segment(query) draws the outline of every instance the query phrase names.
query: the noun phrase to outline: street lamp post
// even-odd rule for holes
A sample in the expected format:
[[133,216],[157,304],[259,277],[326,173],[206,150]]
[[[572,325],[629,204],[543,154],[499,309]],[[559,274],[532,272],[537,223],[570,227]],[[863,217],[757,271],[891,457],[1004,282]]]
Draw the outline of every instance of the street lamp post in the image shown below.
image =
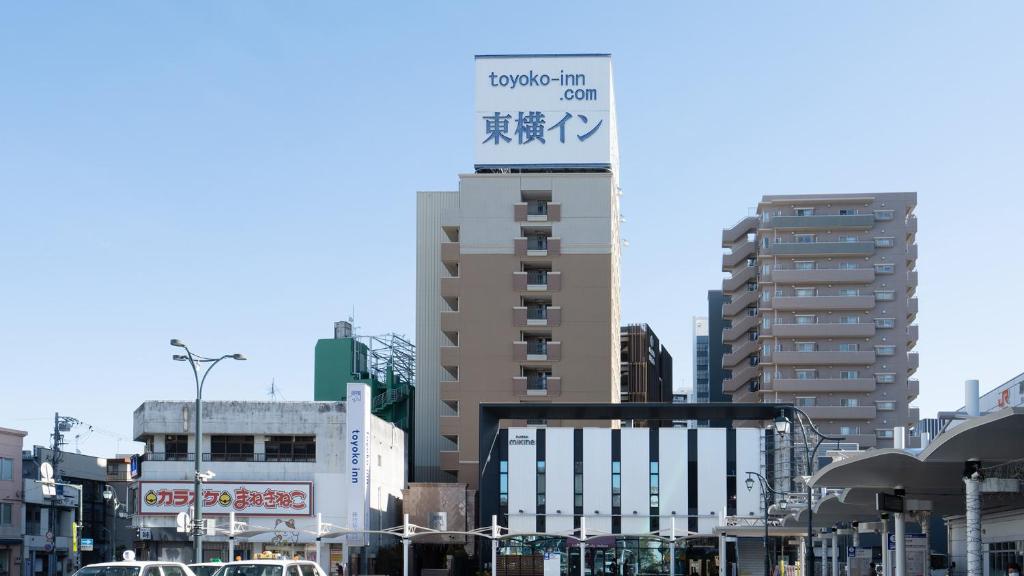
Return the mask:
[[[769,511],[775,497],[780,495],[785,496],[784,492],[776,491],[765,477],[757,472],[748,472],[745,483],[748,491],[752,490],[755,477],[759,484],[760,492],[764,509],[764,533],[763,542],[765,557],[765,576],[771,576],[771,562],[768,543],[769,537]],[[780,509],[785,510],[787,506],[787,502],[784,497],[779,504]]]
[[[208,475],[201,474],[202,454],[202,432],[201,428],[202,410],[202,393],[205,380],[209,373],[220,361],[228,358],[241,361],[246,359],[245,355],[239,353],[224,355],[217,358],[205,357],[192,353],[185,343],[177,339],[172,339],[169,345],[185,349],[186,355],[173,355],[172,359],[176,361],[187,361],[192,369],[196,386],[195,413],[194,471],[193,522],[192,530],[193,534],[194,562],[202,562],[202,502],[201,485]],[[200,368],[205,366],[200,377]]]
[[[818,450],[825,440],[838,442],[846,439],[842,436],[829,436],[822,433],[813,423],[810,417],[802,410],[794,406],[787,406],[775,420],[775,429],[781,437],[791,432],[791,422],[784,414],[785,410],[792,411],[800,427],[807,463],[807,482],[806,480],[808,521],[807,534],[807,544],[810,548],[810,553],[807,557],[807,576],[815,576],[814,568],[815,560],[813,537],[813,522],[812,489],[809,483],[810,477],[814,474]],[[808,438],[808,429],[816,435],[817,441],[812,451]]]
[[119,510],[124,507],[117,497],[116,493],[111,485],[106,484],[102,493],[103,498],[106,500],[111,501],[114,507],[114,517],[113,528],[111,532],[111,538],[112,542],[111,547],[111,561],[117,561],[116,548],[117,543],[116,539],[117,531],[117,525],[119,517]]

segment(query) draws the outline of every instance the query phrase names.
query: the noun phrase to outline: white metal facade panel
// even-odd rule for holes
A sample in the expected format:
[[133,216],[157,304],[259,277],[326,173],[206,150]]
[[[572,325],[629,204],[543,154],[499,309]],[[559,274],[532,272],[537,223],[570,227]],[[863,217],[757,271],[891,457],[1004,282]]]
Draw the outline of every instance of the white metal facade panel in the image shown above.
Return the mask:
[[660,533],[668,536],[673,512],[676,516],[677,534],[685,533],[687,527],[686,516],[688,510],[687,499],[688,488],[687,441],[687,430],[680,428],[659,428],[659,436],[660,514]]
[[621,433],[621,448],[620,452],[621,472],[621,531],[625,534],[636,534],[649,532],[650,528],[649,514],[650,510],[650,457],[649,450],[650,430],[646,428],[622,428]]
[[508,504],[509,529],[514,532],[536,532],[536,428],[508,428],[508,465],[509,469]]
[[584,504],[583,510],[585,515],[588,533],[611,533],[611,429],[583,428]]
[[443,303],[440,293],[440,279],[445,272],[441,259],[441,244],[444,240],[443,225],[458,225],[459,194],[455,192],[418,192],[417,199],[416,315],[416,390],[417,400],[415,404],[415,479],[426,481],[444,481],[439,468],[439,452],[445,448],[439,432],[439,420],[443,405],[439,398],[439,383],[443,378],[444,371],[440,364],[440,348],[443,335],[439,327],[440,313]]
[[546,433],[546,517],[546,532],[565,533],[573,531],[574,489],[574,433],[572,428],[547,428]]
[[721,428],[699,428],[697,438],[698,476],[697,497],[698,501],[697,512],[700,517],[698,523],[698,531],[702,534],[711,534],[713,528],[719,524],[719,520],[726,508],[727,498],[726,476],[727,454],[726,430]]
[[761,464],[761,438],[762,430],[755,428],[737,428],[736,433],[736,484],[737,496],[736,513],[737,517],[759,516],[763,514],[760,505],[761,498],[759,486],[756,482],[754,488],[748,491],[745,484],[748,472],[764,473]]

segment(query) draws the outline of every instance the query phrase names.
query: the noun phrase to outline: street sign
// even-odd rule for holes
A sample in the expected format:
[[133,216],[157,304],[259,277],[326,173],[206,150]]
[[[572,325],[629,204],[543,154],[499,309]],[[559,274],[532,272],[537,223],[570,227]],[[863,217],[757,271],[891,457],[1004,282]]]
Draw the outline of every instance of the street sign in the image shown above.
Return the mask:
[[179,512],[176,516],[176,524],[177,532],[181,533],[185,533],[189,532],[192,524],[191,517],[185,512]]
[[152,533],[150,528],[139,528],[138,531],[139,536],[139,540],[152,540]]
[[94,540],[91,538],[81,538],[81,551],[85,552],[94,551]]
[[896,548],[896,537],[894,533],[889,533],[887,536],[887,549],[890,551],[894,551]]
[[847,549],[847,556],[848,558],[852,558],[856,557],[856,547],[852,546],[848,546]]
[[54,534],[52,531],[48,531],[47,533],[46,531],[45,537],[47,542],[52,542],[54,538]]
[[42,485],[42,495],[45,497],[52,497],[56,496],[56,491],[53,467],[49,462],[45,462],[40,465],[40,481]]

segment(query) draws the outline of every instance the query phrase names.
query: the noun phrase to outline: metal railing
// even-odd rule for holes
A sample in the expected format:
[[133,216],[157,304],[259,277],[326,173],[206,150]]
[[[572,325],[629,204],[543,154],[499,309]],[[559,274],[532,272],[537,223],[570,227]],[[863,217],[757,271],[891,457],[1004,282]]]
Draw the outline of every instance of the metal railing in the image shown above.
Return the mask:
[[527,319],[534,320],[544,320],[548,318],[547,307],[527,307]]
[[548,271],[527,271],[527,285],[546,285],[548,282]]

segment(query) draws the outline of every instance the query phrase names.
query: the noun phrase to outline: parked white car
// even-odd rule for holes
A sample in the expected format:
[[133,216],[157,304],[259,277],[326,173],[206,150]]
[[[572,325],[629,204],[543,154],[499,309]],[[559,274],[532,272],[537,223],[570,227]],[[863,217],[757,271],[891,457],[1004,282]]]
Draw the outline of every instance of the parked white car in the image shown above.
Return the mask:
[[283,560],[260,560],[234,561],[225,563],[222,569],[218,572],[216,576],[328,576],[314,561],[302,560]]
[[219,570],[224,567],[226,563],[222,562],[206,562],[202,563],[187,564],[188,566],[196,576],[212,576]]
[[118,562],[97,563],[85,566],[76,571],[74,576],[196,576],[184,563],[157,561],[122,561]]

